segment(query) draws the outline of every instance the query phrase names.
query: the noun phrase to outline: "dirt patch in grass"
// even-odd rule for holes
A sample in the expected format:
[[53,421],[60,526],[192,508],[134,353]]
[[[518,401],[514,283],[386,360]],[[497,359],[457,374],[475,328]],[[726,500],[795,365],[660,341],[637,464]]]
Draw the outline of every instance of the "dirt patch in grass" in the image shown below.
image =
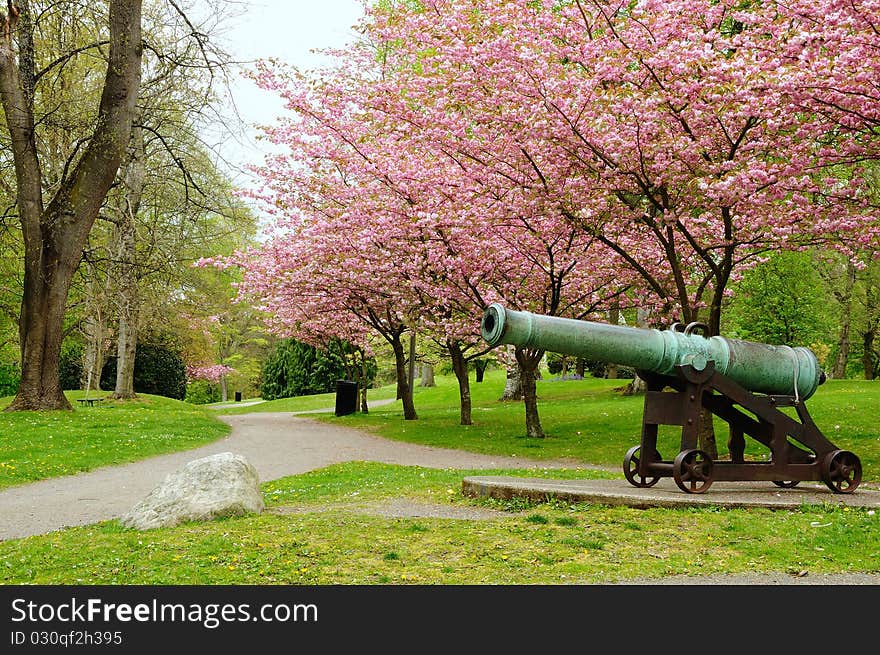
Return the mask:
[[291,505],[271,507],[265,512],[285,515],[294,514],[315,513],[334,510],[345,510],[353,513],[373,515],[394,518],[438,518],[468,520],[488,520],[509,518],[517,513],[485,508],[426,502],[402,498],[392,498],[365,504],[330,504],[317,506]]

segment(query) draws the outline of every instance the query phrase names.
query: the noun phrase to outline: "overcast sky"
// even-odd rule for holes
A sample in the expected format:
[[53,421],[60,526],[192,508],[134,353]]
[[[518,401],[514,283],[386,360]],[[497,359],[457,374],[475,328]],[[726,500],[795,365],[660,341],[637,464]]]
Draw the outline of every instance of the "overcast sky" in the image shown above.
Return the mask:
[[[363,10],[360,0],[249,0],[237,4],[244,9],[238,17],[229,20],[221,38],[226,48],[237,60],[246,61],[274,57],[293,64],[302,69],[315,68],[326,61],[312,51],[329,47],[338,47],[355,40],[356,35],[351,28],[361,17]],[[247,126],[272,123],[282,110],[281,104],[275,95],[260,90],[252,82],[241,76],[236,76],[232,91],[239,114]],[[243,138],[223,138],[221,153],[239,167],[249,163],[261,164],[266,146],[255,142],[256,131],[250,127]]]

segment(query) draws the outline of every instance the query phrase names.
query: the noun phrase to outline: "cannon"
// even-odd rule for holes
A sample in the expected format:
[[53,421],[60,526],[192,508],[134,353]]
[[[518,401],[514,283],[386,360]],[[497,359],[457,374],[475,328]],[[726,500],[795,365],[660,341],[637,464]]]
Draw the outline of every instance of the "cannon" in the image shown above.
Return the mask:
[[[772,345],[709,335],[709,327],[702,323],[674,324],[665,330],[639,328],[514,311],[495,303],[486,308],[481,319],[481,337],[491,346],[506,344],[553,352],[633,368],[646,384],[640,443],[629,449],[623,460],[623,473],[633,487],[651,487],[664,477],[672,477],[679,488],[686,493],[705,493],[714,481],[769,481],[781,488],[792,488],[802,481],[823,481],[834,493],[851,493],[858,487],[862,476],[861,462],[853,452],[839,449],[819,431],[804,404],[827,379],[814,354],[809,348]],[[729,425],[728,461],[714,460],[697,446],[702,421],[718,417]],[[681,426],[680,450],[672,460],[664,460],[656,448],[660,425]],[[747,461],[745,435],[769,449],[769,460]]]

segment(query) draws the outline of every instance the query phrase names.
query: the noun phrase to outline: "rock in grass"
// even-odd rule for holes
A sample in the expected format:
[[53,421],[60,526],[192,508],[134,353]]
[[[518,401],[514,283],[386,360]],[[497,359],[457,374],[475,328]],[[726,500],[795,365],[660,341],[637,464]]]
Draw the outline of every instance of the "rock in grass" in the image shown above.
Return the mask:
[[265,507],[256,470],[243,456],[225,452],[189,462],[177,471],[171,474],[145,498],[120,519],[124,526],[142,530],[161,527],[171,527],[187,521],[202,521],[262,512]]

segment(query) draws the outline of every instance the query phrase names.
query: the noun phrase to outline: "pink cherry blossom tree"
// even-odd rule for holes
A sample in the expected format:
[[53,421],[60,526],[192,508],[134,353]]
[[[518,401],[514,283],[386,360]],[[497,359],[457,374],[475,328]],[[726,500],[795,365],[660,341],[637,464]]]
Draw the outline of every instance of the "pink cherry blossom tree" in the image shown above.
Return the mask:
[[[727,1],[684,0],[625,3],[597,0],[568,2],[425,0],[421,9],[377,7],[371,15],[373,32],[386,44],[400,101],[438,119],[431,132],[444,134],[462,162],[492,162],[497,173],[522,176],[532,169],[528,187],[545,195],[571,222],[613,251],[622,265],[637,273],[660,307],[684,321],[704,319],[714,334],[719,330],[722,302],[731,280],[755,258],[771,250],[838,241],[843,233],[855,241],[870,241],[877,222],[871,206],[856,201],[868,186],[858,167],[840,170],[866,152],[864,144],[850,134],[836,132],[826,112],[804,112],[806,85],[822,78],[826,52],[817,47],[809,58],[787,54],[803,45],[806,30],[823,30],[822,22],[797,20],[797,7],[782,11],[778,2],[749,5]],[[860,37],[876,44],[877,37],[862,20]],[[876,103],[858,101],[858,111],[876,115]],[[853,26],[835,21],[851,46]],[[870,16],[871,2],[864,2],[860,16]],[[860,79],[876,80],[869,67]],[[846,90],[834,98],[844,108]]]
[[219,384],[222,378],[236,371],[234,368],[221,364],[219,365],[216,364],[212,365],[186,365],[186,377],[192,380],[201,380]]
[[[366,297],[384,283],[394,282],[399,290],[392,301],[405,313],[395,324],[417,326],[448,347],[459,382],[463,425],[471,422],[465,353],[470,349],[477,353],[479,317],[487,303],[501,298],[516,306],[554,314],[584,315],[594,311],[602,299],[622,293],[619,273],[591,260],[590,237],[572,226],[555,208],[543,208],[544,196],[516,186],[508,175],[505,189],[488,191],[437,139],[426,141],[420,131],[433,120],[394,104],[395,87],[342,73],[306,83],[264,66],[260,83],[283,94],[295,115],[267,132],[273,140],[290,148],[290,155],[275,159],[261,171],[267,187],[260,197],[279,214],[279,224],[289,224],[292,210],[306,228],[295,228],[295,236],[283,235],[286,262],[296,262],[289,249],[307,241],[311,262],[317,261],[314,239],[327,240],[337,263],[320,265],[333,271],[343,256],[345,269],[361,272],[364,305],[378,307]],[[544,352],[520,350],[518,360],[524,372],[527,434],[544,436],[537,413],[534,374]],[[398,357],[398,381],[406,379],[402,372],[403,349],[398,337],[369,319],[372,328],[385,331]],[[270,276],[289,293],[293,286],[290,277]],[[350,260],[340,254],[346,243],[355,243]],[[344,66],[344,70],[364,71],[369,62]],[[254,262],[278,259],[262,254]],[[340,299],[340,289],[327,295]],[[488,170],[479,174],[498,175]]]
[[[422,152],[453,159],[469,181],[457,187],[495,201],[482,223],[493,223],[492,216],[536,215],[559,214],[614,255],[620,267],[635,274],[652,296],[641,299],[683,322],[704,320],[711,334],[719,332],[723,302],[731,281],[767,251],[828,243],[843,247],[875,242],[877,223],[864,171],[853,164],[869,153],[867,143],[852,130],[838,130],[847,123],[846,111],[875,114],[877,104],[851,101],[846,94],[875,98],[876,68],[863,68],[857,79],[868,80],[868,92],[854,91],[841,76],[834,80],[836,115],[816,109],[824,100],[815,82],[827,78],[828,52],[817,46],[809,59],[791,54],[803,45],[805,31],[823,29],[816,17],[830,5],[804,3],[785,12],[775,2],[751,6],[727,1],[570,2],[426,0],[418,7],[379,5],[372,10],[364,29],[380,47],[387,114],[409,129],[407,144],[418,143]],[[876,34],[864,20],[872,3],[859,4],[861,22],[834,19],[839,41],[851,45],[855,37],[877,44]],[[813,11],[807,22],[796,12]]]
[[[724,298],[731,282],[759,257],[774,250],[824,244],[869,251],[876,245],[877,221],[863,160],[877,156],[877,32],[871,21],[876,0],[856,0],[839,12],[831,0],[746,5],[728,0],[554,1],[424,0],[419,3],[380,3],[369,8],[360,27],[364,42],[337,53],[341,65],[309,78],[268,64],[257,71],[260,84],[283,95],[291,114],[266,134],[286,151],[260,169],[266,187],[257,193],[278,221],[267,245],[239,262],[249,270],[242,287],[273,313],[279,328],[325,335],[338,330],[375,330],[393,345],[406,418],[414,418],[401,335],[408,330],[427,331],[454,350],[475,342],[480,310],[493,300],[540,312],[585,317],[626,293],[630,302],[684,322],[704,321],[712,334],[719,332]],[[519,366],[533,371],[543,353],[519,351]],[[527,431],[542,436],[536,410],[527,401]]]

